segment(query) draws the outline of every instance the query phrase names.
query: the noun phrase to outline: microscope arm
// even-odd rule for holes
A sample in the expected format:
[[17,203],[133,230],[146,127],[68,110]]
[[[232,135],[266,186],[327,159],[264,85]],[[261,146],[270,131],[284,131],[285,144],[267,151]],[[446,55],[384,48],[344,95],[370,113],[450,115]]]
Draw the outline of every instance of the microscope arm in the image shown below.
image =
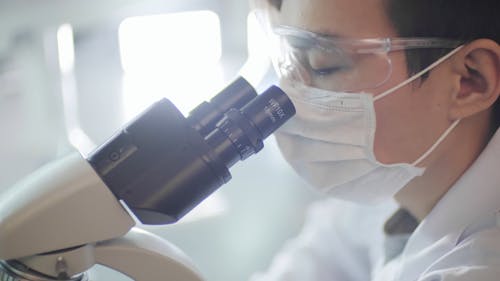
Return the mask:
[[186,281],[200,281],[204,280],[186,256],[178,248],[166,241],[146,231],[134,227],[129,233],[122,237],[98,243],[95,247],[95,262],[118,271],[137,281],[158,281],[156,280],[175,281],[179,280]]
[[135,223],[132,218],[99,178],[84,158],[76,152],[43,167],[5,193],[0,199],[0,259],[12,261],[16,260],[30,268],[50,276],[56,276],[62,272],[66,275],[72,276],[90,268],[95,264],[101,264],[121,272],[137,281],[169,280],[198,281],[203,280],[184,254],[173,245],[150,233],[132,227]]
[[135,224],[134,220],[102,181],[85,159],[79,153],[75,152],[67,156],[45,165],[16,185],[10,188],[0,196],[0,259],[5,260],[15,259],[107,240],[122,236],[130,230]]

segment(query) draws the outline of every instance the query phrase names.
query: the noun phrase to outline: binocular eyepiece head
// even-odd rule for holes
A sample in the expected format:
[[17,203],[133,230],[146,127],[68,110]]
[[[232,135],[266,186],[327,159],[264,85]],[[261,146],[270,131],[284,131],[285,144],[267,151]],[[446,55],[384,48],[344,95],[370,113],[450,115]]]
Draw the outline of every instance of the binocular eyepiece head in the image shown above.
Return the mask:
[[241,77],[208,102],[204,102],[194,109],[186,119],[174,105],[165,98],[153,105],[90,155],[87,159],[116,197],[124,201],[141,222],[147,224],[163,224],[175,222],[197,205],[218,188],[230,180],[229,168],[239,161],[245,159],[261,150],[265,139],[295,114],[295,108],[284,92],[274,85],[258,96],[252,86]]

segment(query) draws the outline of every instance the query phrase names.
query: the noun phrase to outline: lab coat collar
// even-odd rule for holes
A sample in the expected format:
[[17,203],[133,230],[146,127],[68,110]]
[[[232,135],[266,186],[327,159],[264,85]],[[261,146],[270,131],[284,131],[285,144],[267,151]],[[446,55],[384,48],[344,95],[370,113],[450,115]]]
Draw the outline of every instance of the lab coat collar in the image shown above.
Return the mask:
[[417,228],[410,238],[402,255],[402,270],[399,276],[404,280],[424,270],[433,257],[438,256],[451,248],[463,229],[477,218],[489,215],[500,209],[500,128],[492,138],[487,146],[473,164],[456,183],[444,196]]

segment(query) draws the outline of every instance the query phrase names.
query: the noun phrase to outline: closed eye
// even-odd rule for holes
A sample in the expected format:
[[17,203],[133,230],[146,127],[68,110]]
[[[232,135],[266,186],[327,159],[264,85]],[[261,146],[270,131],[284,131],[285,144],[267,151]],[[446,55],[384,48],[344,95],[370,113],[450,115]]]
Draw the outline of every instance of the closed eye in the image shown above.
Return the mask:
[[316,68],[311,68],[312,73],[316,76],[320,76],[323,77],[336,74],[338,72],[340,72],[346,69],[345,67],[325,67],[327,68],[322,68],[314,69]]

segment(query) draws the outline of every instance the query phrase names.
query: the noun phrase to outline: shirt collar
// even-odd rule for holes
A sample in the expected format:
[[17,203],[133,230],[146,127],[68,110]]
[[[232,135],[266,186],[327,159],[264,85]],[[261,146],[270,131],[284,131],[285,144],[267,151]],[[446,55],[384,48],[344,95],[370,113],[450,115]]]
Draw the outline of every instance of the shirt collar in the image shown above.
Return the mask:
[[[438,239],[452,232],[458,231],[474,221],[478,217],[490,214],[500,209],[500,130],[499,128],[487,146],[472,165],[443,197],[424,220],[420,224],[410,239],[408,252],[409,251],[422,249]],[[465,203],[468,208],[463,208]]]

